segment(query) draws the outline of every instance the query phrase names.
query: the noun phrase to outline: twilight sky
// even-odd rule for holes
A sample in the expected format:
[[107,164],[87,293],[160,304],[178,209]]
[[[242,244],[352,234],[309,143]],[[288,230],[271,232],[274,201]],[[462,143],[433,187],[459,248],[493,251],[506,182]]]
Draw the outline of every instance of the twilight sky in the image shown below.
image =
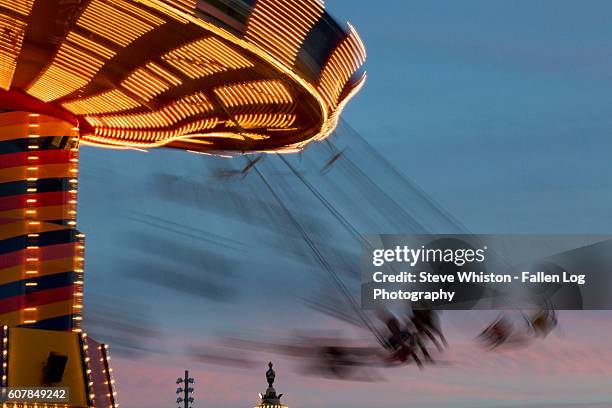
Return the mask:
[[[440,366],[420,372],[412,366],[380,373],[386,380],[368,383],[327,380],[301,375],[294,361],[261,353],[250,355],[260,365],[252,368],[234,368],[191,361],[184,351],[192,347],[215,345],[220,336],[237,334],[254,338],[285,338],[294,330],[333,330],[365,336],[311,311],[296,299],[317,290],[316,268],[280,258],[285,249],[261,222],[246,223],[223,215],[223,208],[206,212],[215,196],[201,191],[210,185],[207,166],[220,161],[175,151],[123,152],[83,148],[81,152],[79,228],[87,234],[87,303],[92,335],[115,346],[125,340],[150,351],[116,353],[113,362],[123,408],[171,408],[174,404],[174,380],[188,367],[196,378],[196,407],[249,408],[264,389],[267,359],[276,361],[278,389],[292,408],[452,407],[612,407],[612,312],[560,313],[561,333],[521,351],[482,354],[471,340],[495,313],[445,313],[442,320],[452,346]],[[611,153],[612,63],[612,4],[606,1],[400,0],[377,2],[361,0],[328,0],[325,5],[337,16],[352,21],[367,45],[369,80],[361,93],[349,105],[343,118],[396,167],[474,233],[612,233]],[[358,215],[369,203],[356,204],[344,194],[331,192],[330,199],[363,232],[412,232],[408,230],[390,231],[384,208]],[[427,220],[432,211],[410,192],[395,188],[387,179],[375,180],[393,191],[406,212]],[[248,176],[243,186],[235,182],[233,187],[247,195],[267,197]],[[294,191],[296,181],[284,174],[275,181],[289,198]],[[324,220],[323,210],[296,204],[298,211]],[[376,162],[364,161],[359,166],[365,173],[381,174]],[[343,177],[339,170],[328,174],[328,189]],[[187,271],[163,280],[168,271]],[[147,276],[153,276],[165,286],[147,282]],[[128,322],[125,328],[113,329],[117,322]],[[324,225],[332,233],[341,226]],[[358,251],[347,242],[347,251]]]

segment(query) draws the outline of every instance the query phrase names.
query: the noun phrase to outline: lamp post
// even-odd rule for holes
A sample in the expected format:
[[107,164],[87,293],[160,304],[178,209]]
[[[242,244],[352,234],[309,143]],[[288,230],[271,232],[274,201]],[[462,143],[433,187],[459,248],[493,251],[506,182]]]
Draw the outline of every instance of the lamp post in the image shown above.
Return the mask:
[[[189,395],[195,391],[189,384],[194,384],[194,379],[189,377],[189,373],[188,370],[185,370],[184,378],[177,378],[176,383],[179,387],[177,388],[176,393],[178,396],[176,400],[177,404],[183,403],[183,408],[192,408],[192,404],[195,399]],[[184,383],[183,387],[179,386]],[[180,404],[178,408],[181,408]]]

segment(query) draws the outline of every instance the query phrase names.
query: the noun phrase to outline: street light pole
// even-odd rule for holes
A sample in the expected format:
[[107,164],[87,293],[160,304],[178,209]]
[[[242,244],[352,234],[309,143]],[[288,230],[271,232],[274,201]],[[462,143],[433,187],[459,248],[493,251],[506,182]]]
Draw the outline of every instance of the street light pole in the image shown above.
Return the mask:
[[[178,387],[175,394],[179,395],[176,401],[179,405],[183,401],[183,408],[193,408],[192,404],[195,399],[189,395],[195,391],[189,384],[194,384],[194,379],[189,377],[189,372],[185,369],[184,378],[177,378],[176,383],[177,385],[184,384],[184,387]],[[184,394],[181,398],[180,394]],[[181,408],[180,406],[177,408]]]

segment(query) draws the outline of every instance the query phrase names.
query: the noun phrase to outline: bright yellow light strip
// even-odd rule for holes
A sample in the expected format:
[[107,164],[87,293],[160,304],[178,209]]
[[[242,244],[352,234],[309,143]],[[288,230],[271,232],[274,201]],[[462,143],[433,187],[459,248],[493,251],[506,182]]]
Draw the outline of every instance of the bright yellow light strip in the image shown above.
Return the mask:
[[293,100],[291,95],[283,83],[277,80],[262,80],[235,84],[219,87],[214,89],[215,94],[219,97],[225,106],[229,108],[252,105],[266,105],[273,104],[282,105],[291,104]]
[[90,97],[79,99],[73,101],[62,103],[62,106],[74,114],[78,115],[95,114],[107,113],[132,109],[141,106],[140,103],[134,100],[119,90],[112,90],[95,95]]
[[174,8],[178,9],[184,12],[193,13],[195,9],[196,5],[196,0],[161,0],[165,3],[169,5]]
[[84,136],[82,140],[90,144],[107,144],[130,147],[159,147],[167,144],[175,140],[179,140],[184,136],[193,137],[192,133],[214,128],[218,123],[217,118],[207,118],[194,121],[174,129],[160,129],[146,130],[124,129],[102,128],[96,128],[96,134]]
[[[338,122],[340,118],[340,114],[345,107],[348,103],[362,88],[365,84],[367,78],[367,74],[365,72],[359,79],[351,90],[345,98],[341,100],[337,107],[332,111],[327,122],[324,124],[323,128],[329,129],[329,133],[319,133],[313,140],[322,140],[328,136],[337,126]],[[306,140],[299,143],[297,147],[302,149],[311,140]],[[295,147],[297,146],[286,146],[289,147]]]
[[162,59],[176,68],[189,77],[194,79],[204,77],[216,73],[234,69],[253,67],[253,63],[218,39],[213,37],[209,37],[182,46],[164,55]]
[[181,80],[156,63],[150,62],[144,67],[139,68],[127,77],[121,84],[125,88],[147,101],[167,90],[172,86],[176,86],[181,84]]
[[320,82],[319,89],[331,111],[338,105],[340,95],[351,76],[362,66],[366,58],[365,48],[359,37],[354,29],[351,26],[349,36],[342,41],[333,52],[325,66],[322,73]]
[[238,114],[233,117],[237,121],[241,128],[247,129],[262,128],[273,128],[278,129],[287,128],[295,122],[296,118],[296,114],[287,114],[281,113],[277,114],[261,113],[254,114]]
[[299,50],[308,32],[324,12],[324,5],[322,0],[258,0],[249,18],[246,35],[247,40],[256,44],[288,66],[293,66]]
[[97,43],[78,34],[71,32],[61,46],[55,58],[40,77],[25,91],[29,94],[46,102],[62,97],[88,84],[93,77],[107,60],[116,54],[111,50]]
[[[208,141],[203,141],[199,138],[213,138],[241,140],[247,140],[245,139],[256,140],[262,140],[269,139],[269,136],[266,135],[248,132],[240,132],[239,134],[234,132],[211,132],[213,133],[197,134],[191,134],[184,137],[180,138],[181,141],[186,141],[195,143],[212,144]],[[198,137],[198,139],[194,138]]]
[[[13,18],[7,15],[0,15],[0,88],[8,90],[11,85],[16,65],[16,61],[21,50],[25,29],[27,24],[19,20]],[[9,6],[13,3],[19,3],[25,7],[24,2],[9,2]],[[24,7],[23,11],[30,11]]]
[[[167,4],[165,4],[165,0],[154,0],[157,2],[152,7],[152,8],[161,13],[171,18],[176,21],[184,24],[188,24],[189,20],[186,16],[193,16],[194,12],[185,11]],[[146,3],[147,0],[132,0],[136,3]],[[151,7],[152,4],[147,4],[145,5]]]
[[14,11],[20,14],[26,15],[26,16],[30,14],[31,10],[34,0],[0,0],[0,5],[6,8]]
[[204,94],[200,92],[195,94],[184,97],[177,101],[157,111],[129,114],[105,116],[87,116],[86,119],[90,124],[98,128],[104,127],[126,129],[155,129],[164,126],[171,126],[184,119],[198,115],[213,112],[213,107]]
[[159,25],[164,24],[164,20],[153,15],[140,8],[135,6],[124,0],[93,0],[87,7],[77,22],[77,25],[90,31],[124,48],[133,41]]

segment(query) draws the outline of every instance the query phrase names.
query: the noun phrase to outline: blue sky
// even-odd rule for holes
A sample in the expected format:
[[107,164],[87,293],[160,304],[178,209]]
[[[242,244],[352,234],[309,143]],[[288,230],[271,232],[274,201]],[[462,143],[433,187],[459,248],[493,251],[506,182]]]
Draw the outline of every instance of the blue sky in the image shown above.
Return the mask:
[[337,0],[328,2],[328,8],[337,15],[348,16],[359,30],[368,48],[368,84],[355,102],[347,110],[345,117],[398,167],[418,183],[473,230],[499,232],[609,232],[612,228],[612,216],[608,210],[612,201],[609,185],[612,168],[609,164],[612,93],[612,32],[606,18],[612,5],[603,1],[576,2],[572,1],[387,1],[383,3]]
[[[367,45],[369,79],[363,91],[349,104],[343,118],[381,152],[394,166],[420,186],[473,232],[510,233],[612,233],[611,153],[612,149],[612,26],[608,23],[612,8],[610,2],[466,0],[391,1],[329,0],[325,6],[337,16],[352,21]],[[204,158],[177,151],[121,152],[83,147],[81,153],[79,228],[87,234],[87,305],[124,317],[133,324],[152,325],[158,330],[142,345],[156,350],[137,359],[120,356],[114,359],[123,407],[168,407],[173,403],[173,380],[189,365],[203,388],[199,406],[249,406],[264,387],[265,360],[261,369],[240,370],[194,363],[180,353],[183,347],[209,343],[220,333],[242,329],[253,335],[284,335],[300,321],[300,328],[335,327],[335,323],[314,315],[293,299],[312,284],[312,268],[279,261],[266,267],[267,259],[275,257],[269,233],[261,229],[152,195],[152,186],[160,172],[194,183],[181,186],[206,185]],[[565,336],[536,346],[523,353],[480,358],[470,344],[472,336],[486,320],[486,315],[472,314],[444,316],[443,322],[454,339],[453,367],[431,370],[421,376],[412,368],[398,372],[398,379],[373,384],[327,381],[297,375],[291,362],[279,361],[279,381],[292,407],[363,407],[448,406],[449,400],[461,407],[506,407],[539,404],[610,402],[611,371],[602,363],[611,359],[609,313],[569,314],[562,320]],[[238,289],[237,301],[226,303],[184,295],[126,276],[125,260],[143,262],[154,258],[133,241],[160,232],[132,219],[143,213],[219,235],[228,240],[249,241],[253,267],[240,271],[247,259],[239,259],[236,274],[224,276]],[[407,194],[402,202],[408,212],[425,217],[426,208],[416,205],[413,196]],[[347,215],[360,214],[354,204],[339,195],[338,208]],[[175,260],[161,259],[168,269],[183,267]],[[383,225],[382,216],[372,213],[373,225]],[[408,381],[415,392],[397,392]],[[364,172],[375,171],[367,161],[360,164]],[[113,337],[102,330],[102,340],[113,343]],[[486,393],[476,384],[486,384]]]

